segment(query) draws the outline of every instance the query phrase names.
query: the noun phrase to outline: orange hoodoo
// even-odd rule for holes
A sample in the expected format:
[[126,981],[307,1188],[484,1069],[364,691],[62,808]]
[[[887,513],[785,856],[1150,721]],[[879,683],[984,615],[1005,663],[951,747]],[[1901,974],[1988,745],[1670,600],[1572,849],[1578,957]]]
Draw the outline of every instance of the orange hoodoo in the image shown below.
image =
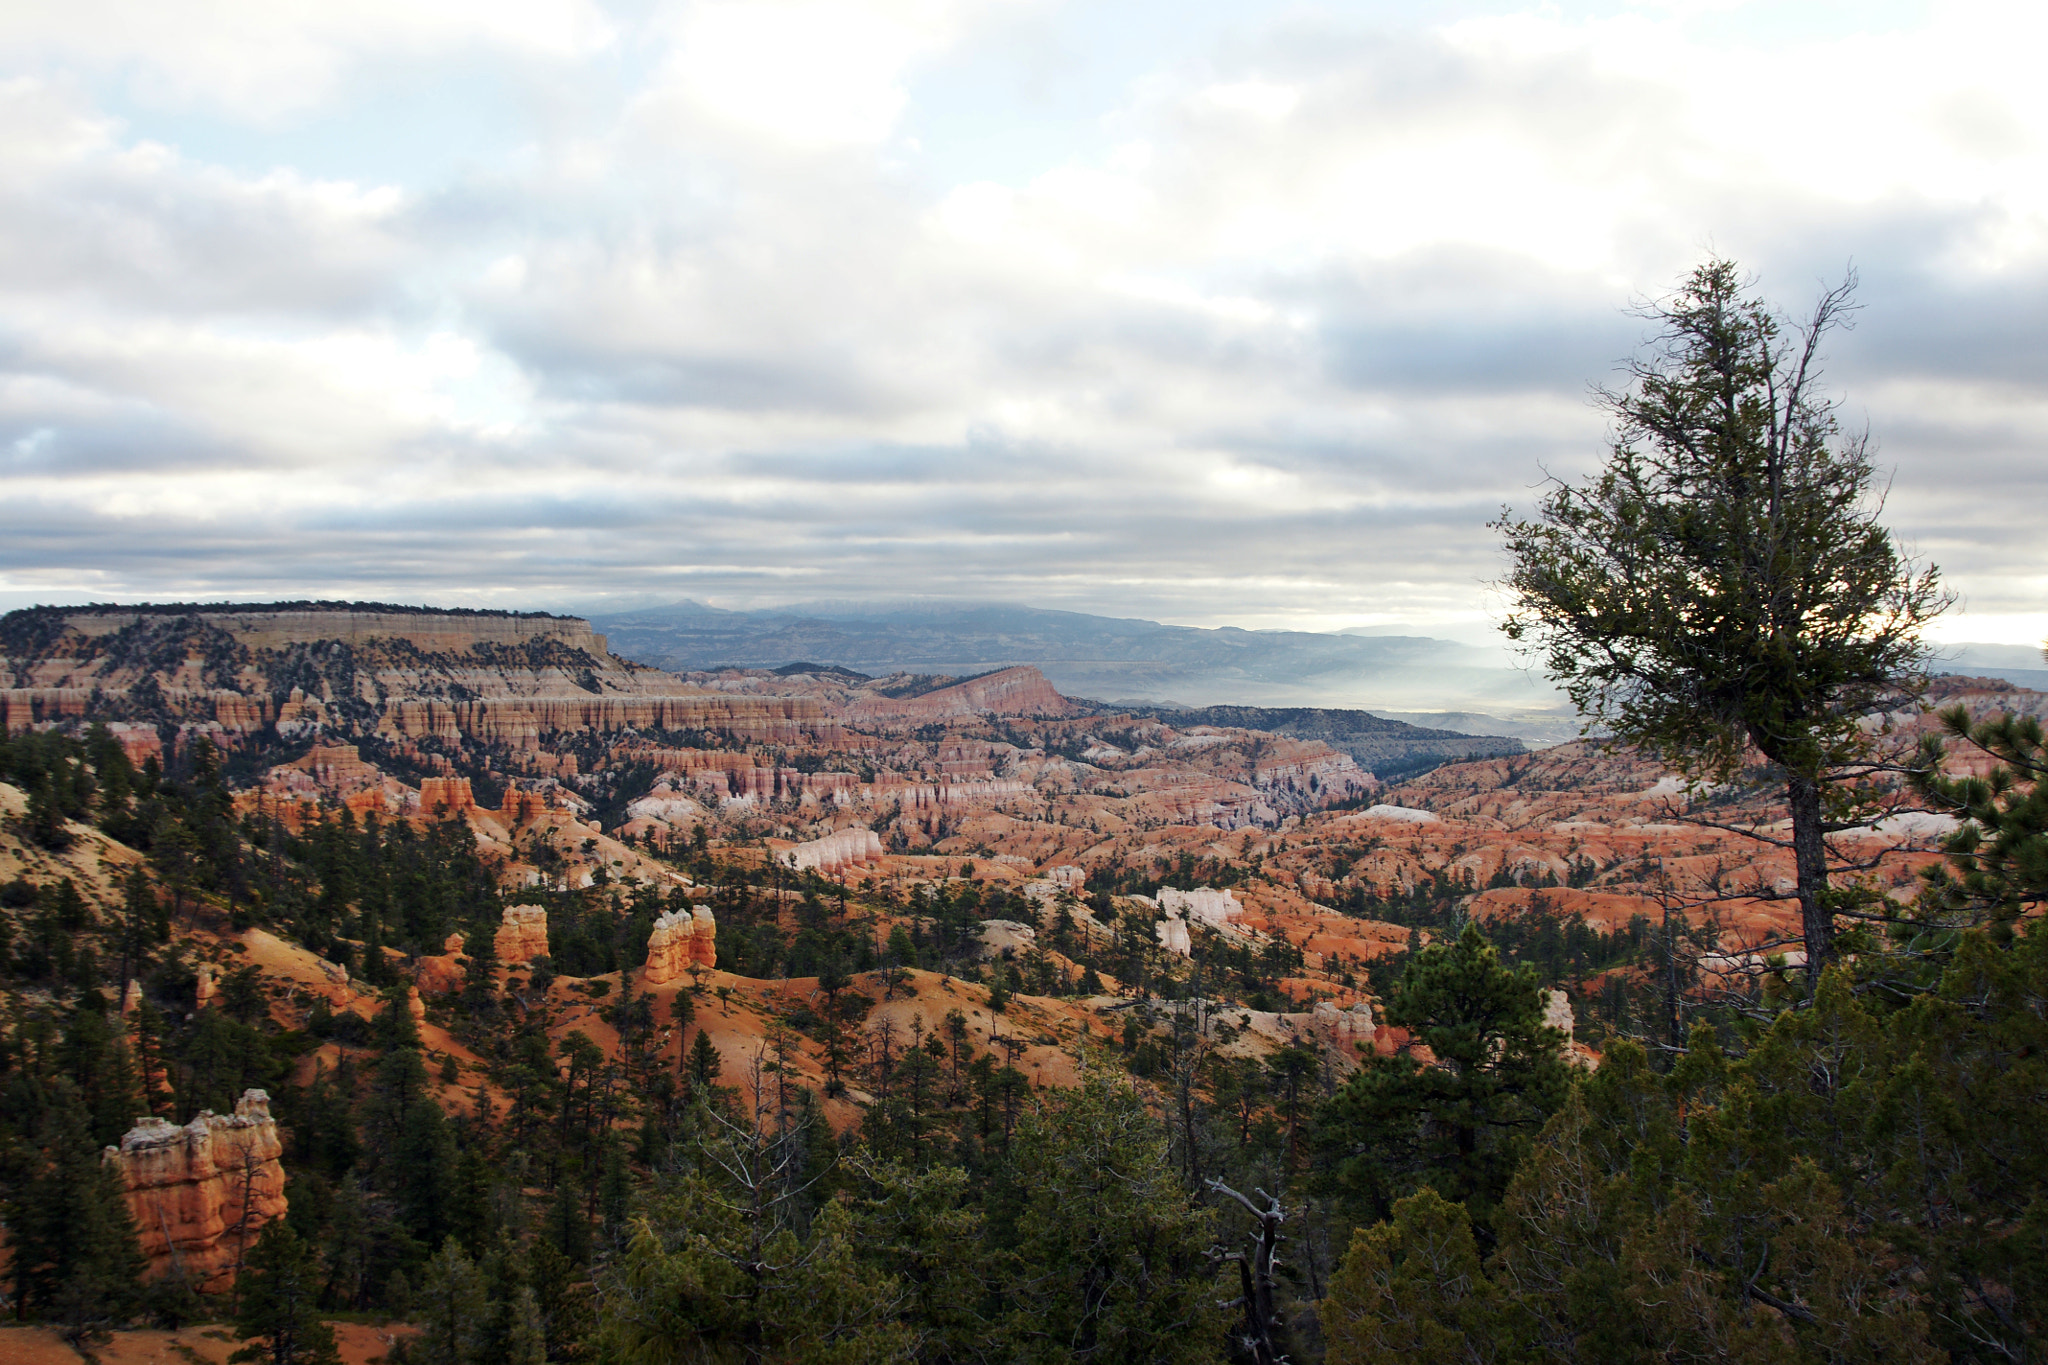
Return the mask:
[[693,910],[679,908],[665,913],[656,920],[650,935],[644,981],[648,985],[661,985],[677,979],[693,966],[710,969],[716,965],[715,919],[709,909],[698,907]]
[[230,1116],[203,1111],[183,1128],[157,1117],[141,1117],[116,1146],[106,1147],[103,1160],[120,1173],[151,1277],[181,1272],[199,1292],[223,1292],[232,1285],[238,1263],[265,1224],[286,1214],[285,1177],[280,1162],[282,1146],[265,1091],[246,1089]]

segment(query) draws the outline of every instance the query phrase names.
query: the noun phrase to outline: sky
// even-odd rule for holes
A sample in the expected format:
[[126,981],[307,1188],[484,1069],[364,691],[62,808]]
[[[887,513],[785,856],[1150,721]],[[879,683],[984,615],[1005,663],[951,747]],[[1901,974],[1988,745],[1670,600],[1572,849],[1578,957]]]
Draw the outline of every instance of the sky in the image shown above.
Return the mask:
[[1599,465],[1605,421],[1590,397],[1647,338],[1638,312],[1711,253],[1737,259],[1790,312],[1854,268],[1862,311],[1829,345],[1827,382],[1890,476],[1885,522],[1961,596],[1938,638],[2031,643],[2048,636],[2048,141],[2048,8],[2038,4],[1644,0],[1565,4],[984,0],[184,0],[74,0],[0,7],[0,603],[342,597],[514,608],[697,599],[733,607],[826,599],[991,599],[1207,626],[1485,630],[1504,561],[1489,519]]

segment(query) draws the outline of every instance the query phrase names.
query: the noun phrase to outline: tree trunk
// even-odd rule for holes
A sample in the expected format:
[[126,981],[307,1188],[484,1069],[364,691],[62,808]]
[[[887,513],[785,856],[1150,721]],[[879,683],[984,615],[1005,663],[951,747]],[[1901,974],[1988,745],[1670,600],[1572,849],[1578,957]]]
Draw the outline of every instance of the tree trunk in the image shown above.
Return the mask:
[[1823,836],[1820,787],[1813,779],[1796,774],[1788,778],[1787,793],[1793,828],[1793,843],[1806,958],[1805,971],[1810,995],[1817,989],[1821,973],[1834,957],[1832,913],[1824,903],[1828,885],[1827,857]]

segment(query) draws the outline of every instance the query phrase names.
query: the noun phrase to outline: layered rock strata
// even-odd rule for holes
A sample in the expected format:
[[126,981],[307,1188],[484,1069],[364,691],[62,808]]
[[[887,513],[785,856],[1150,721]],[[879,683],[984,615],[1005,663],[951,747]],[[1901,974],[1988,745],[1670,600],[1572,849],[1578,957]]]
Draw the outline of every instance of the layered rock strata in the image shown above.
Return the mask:
[[846,829],[789,849],[780,856],[786,865],[798,871],[814,869],[824,875],[835,876],[845,871],[880,862],[884,854],[878,835],[870,828]]
[[141,1117],[116,1146],[106,1147],[103,1159],[117,1170],[123,1182],[151,1277],[181,1273],[200,1292],[217,1293],[232,1286],[241,1257],[266,1223],[287,1213],[281,1141],[264,1091],[252,1089],[243,1093],[232,1116],[203,1111],[183,1128],[156,1117]]

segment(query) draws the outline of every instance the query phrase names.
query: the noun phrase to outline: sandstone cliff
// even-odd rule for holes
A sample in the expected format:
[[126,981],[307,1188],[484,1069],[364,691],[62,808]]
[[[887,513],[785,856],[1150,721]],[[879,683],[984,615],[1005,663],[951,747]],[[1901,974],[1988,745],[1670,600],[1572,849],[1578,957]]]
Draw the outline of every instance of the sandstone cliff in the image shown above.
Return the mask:
[[117,1145],[106,1148],[104,1160],[120,1172],[152,1277],[181,1272],[200,1292],[221,1292],[232,1285],[241,1254],[254,1243],[262,1225],[286,1213],[281,1143],[265,1091],[248,1089],[238,1101],[233,1116],[203,1111],[183,1128],[156,1117],[141,1117]]

